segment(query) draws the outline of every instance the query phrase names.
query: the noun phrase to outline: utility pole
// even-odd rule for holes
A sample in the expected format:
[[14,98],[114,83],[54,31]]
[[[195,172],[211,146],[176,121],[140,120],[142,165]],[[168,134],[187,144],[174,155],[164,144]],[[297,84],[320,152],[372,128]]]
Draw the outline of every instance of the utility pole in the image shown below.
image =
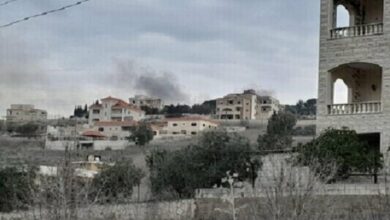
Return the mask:
[[236,211],[235,203],[234,186],[235,181],[238,177],[238,173],[233,173],[232,175],[230,171],[228,171],[226,172],[227,176],[226,177],[222,179],[222,183],[228,182],[230,189],[230,196],[229,201],[232,207],[232,214],[233,220],[237,220]]

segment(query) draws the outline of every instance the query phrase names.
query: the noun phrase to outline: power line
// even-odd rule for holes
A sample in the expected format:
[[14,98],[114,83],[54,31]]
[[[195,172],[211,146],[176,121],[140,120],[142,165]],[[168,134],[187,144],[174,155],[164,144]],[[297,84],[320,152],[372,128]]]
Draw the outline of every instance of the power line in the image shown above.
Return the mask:
[[3,6],[7,5],[8,4],[19,0],[7,0],[9,1],[5,1],[1,3],[0,2],[0,7]]
[[[41,13],[30,16],[17,20],[11,22],[3,25],[0,25],[0,29],[3,28],[5,28],[14,25],[18,23],[24,22],[34,18],[45,16],[49,14],[50,14],[68,9],[69,8],[74,7],[86,2],[90,1],[92,0],[82,0],[75,3],[64,6],[63,7],[51,10],[45,11]],[[18,1],[16,0],[9,0],[12,1]]]

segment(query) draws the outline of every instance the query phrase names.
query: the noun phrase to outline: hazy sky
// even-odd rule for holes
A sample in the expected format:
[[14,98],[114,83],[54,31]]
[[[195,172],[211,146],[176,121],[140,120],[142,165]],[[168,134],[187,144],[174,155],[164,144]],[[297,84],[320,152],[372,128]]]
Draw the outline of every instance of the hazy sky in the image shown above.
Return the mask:
[[[319,10],[319,0],[163,0],[91,0],[91,1],[65,11],[35,19],[6,28],[0,29],[0,116],[5,115],[5,109],[12,103],[30,103],[39,108],[48,109],[50,115],[58,114],[69,116],[77,104],[91,104],[94,100],[110,95],[126,99],[135,94],[160,95],[169,102],[194,103],[250,88],[273,94],[284,103],[294,103],[299,99],[317,97]],[[75,2],[70,0],[19,0],[0,7],[0,25],[20,18]]]

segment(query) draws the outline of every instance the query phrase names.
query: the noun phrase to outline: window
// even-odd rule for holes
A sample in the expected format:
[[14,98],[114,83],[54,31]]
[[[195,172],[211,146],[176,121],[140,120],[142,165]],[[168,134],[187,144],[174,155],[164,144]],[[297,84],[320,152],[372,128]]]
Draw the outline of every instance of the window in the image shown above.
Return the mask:
[[342,5],[338,5],[336,11],[337,9],[336,22],[336,26],[337,28],[342,27],[346,27],[350,26],[350,15],[348,10]]
[[236,111],[241,111],[241,107],[236,107]]
[[204,127],[207,125],[203,124],[203,128]]
[[195,123],[191,123],[191,126],[197,126],[197,123],[193,122]]
[[238,101],[237,104],[241,104],[241,101]]
[[196,132],[191,132],[191,135],[196,135],[198,133]]
[[100,114],[100,110],[96,109],[94,109],[92,113],[95,114]]
[[348,87],[342,79],[337,79],[334,84],[333,99],[333,103],[336,104],[344,104],[348,103]]
[[99,127],[99,129],[97,129],[101,132],[104,132],[104,128],[103,127]]
[[234,101],[233,100],[229,100],[228,103],[228,104],[233,105]]
[[187,131],[185,130],[181,130],[181,134],[182,134],[186,135],[187,133]]
[[177,123],[173,123],[173,127],[177,127],[179,125]]

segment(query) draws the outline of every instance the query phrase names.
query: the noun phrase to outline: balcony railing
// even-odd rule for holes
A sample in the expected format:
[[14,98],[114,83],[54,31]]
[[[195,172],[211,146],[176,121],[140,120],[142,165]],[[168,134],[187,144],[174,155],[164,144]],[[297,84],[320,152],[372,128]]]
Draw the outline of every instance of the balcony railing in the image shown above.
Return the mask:
[[331,115],[337,115],[358,114],[363,114],[378,113],[382,111],[381,101],[374,101],[372,102],[351,103],[349,104],[336,104],[328,105],[328,114]]
[[335,39],[351,37],[365,36],[381,34],[383,33],[383,23],[375,23],[373,24],[367,24],[355,26],[338,28],[333,29],[330,31],[331,39]]

